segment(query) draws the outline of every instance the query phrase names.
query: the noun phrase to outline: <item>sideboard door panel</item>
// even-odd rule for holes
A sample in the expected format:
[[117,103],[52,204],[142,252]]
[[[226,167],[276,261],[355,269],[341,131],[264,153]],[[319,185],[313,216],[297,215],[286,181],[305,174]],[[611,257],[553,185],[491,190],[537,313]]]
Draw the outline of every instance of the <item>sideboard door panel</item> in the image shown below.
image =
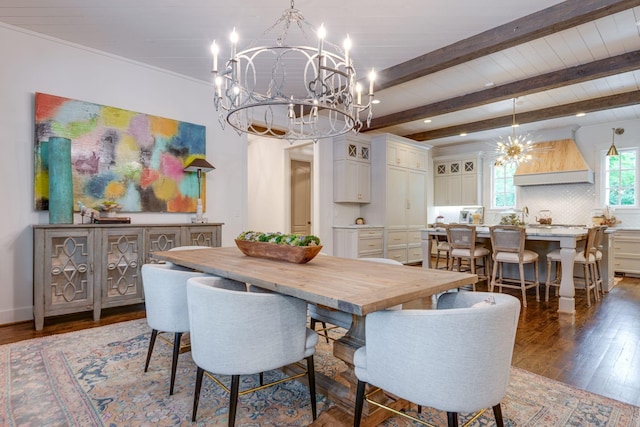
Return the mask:
[[145,263],[158,263],[155,259],[151,258],[151,253],[161,251],[166,251],[178,246],[182,246],[181,239],[181,227],[149,227],[145,233],[145,245],[146,249],[145,254]]
[[91,310],[94,306],[92,265],[93,251],[93,237],[86,229],[61,232],[51,231],[47,233],[47,243],[44,248],[45,252],[43,271],[45,276],[45,284],[44,294],[45,312],[61,314],[75,312],[80,308],[84,310]]
[[220,227],[214,227],[216,226],[208,227],[204,226],[192,227],[187,226],[183,228],[184,235],[183,238],[183,245],[188,246],[200,246],[219,247],[221,243]]
[[103,308],[135,303],[143,301],[142,284],[140,270],[143,263],[143,228],[120,229],[114,228],[112,229],[104,229],[102,233],[101,251],[105,257],[105,263],[102,267],[100,278],[103,285],[102,304]]

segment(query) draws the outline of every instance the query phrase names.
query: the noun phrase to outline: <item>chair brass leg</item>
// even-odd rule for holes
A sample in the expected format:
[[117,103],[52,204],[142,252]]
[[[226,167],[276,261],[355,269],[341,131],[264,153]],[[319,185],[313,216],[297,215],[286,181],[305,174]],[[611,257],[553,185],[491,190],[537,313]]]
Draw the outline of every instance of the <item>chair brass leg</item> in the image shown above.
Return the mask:
[[228,424],[229,427],[234,427],[235,423],[236,414],[239,394],[239,381],[240,375],[232,375],[231,387],[230,398],[230,406]]
[[174,389],[178,358],[179,357],[181,337],[182,337],[182,333],[178,332],[174,334],[173,352],[171,372],[170,387],[170,395],[173,395]]
[[144,369],[144,372],[147,372],[150,361],[150,360],[155,343],[158,334],[158,330],[154,329],[153,328],[149,343],[148,351]]
[[458,427],[458,414],[454,412],[447,412],[448,426],[449,427]]
[[194,422],[196,421],[196,416],[201,388],[204,373],[204,369],[197,367],[196,381],[195,385],[193,405],[192,413],[192,417],[191,421]]
[[307,358],[307,366],[308,380],[309,386],[313,420],[316,420],[317,416],[316,388],[315,381],[315,376],[314,359],[313,355]]
[[497,427],[504,427],[504,422],[501,410],[501,406],[499,402],[497,405],[493,406],[494,417],[495,417]]
[[360,425],[363,407],[364,401],[364,395],[366,383],[359,380],[357,384],[356,397],[355,407],[354,420],[354,427],[359,427]]

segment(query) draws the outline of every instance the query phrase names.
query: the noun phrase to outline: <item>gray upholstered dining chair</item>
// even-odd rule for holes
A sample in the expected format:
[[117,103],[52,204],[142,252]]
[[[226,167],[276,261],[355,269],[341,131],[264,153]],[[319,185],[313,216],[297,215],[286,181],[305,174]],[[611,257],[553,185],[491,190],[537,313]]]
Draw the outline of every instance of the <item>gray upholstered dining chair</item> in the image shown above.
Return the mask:
[[[306,359],[312,414],[314,421],[317,413],[316,404],[314,358],[318,335],[306,327],[306,303],[302,300],[272,292],[245,292],[227,289],[205,277],[195,277],[187,283],[187,293],[192,356],[197,368],[192,417],[195,423],[204,372],[208,372],[213,380],[230,394],[228,426],[234,427],[239,396],[254,390],[240,390],[240,376],[256,374],[275,369]],[[230,390],[217,379],[214,374],[231,376]],[[264,386],[273,385],[303,375],[299,374]]]
[[[328,330],[327,323],[349,330],[352,322],[352,314],[336,310],[326,307],[313,304],[308,304],[308,309],[311,329],[316,331],[316,323],[320,322],[322,326],[321,332],[324,332],[326,341],[329,342]],[[360,260],[395,265],[404,265],[400,262],[392,259],[370,257],[372,258],[359,258]],[[398,308],[402,308],[401,304]]]
[[145,297],[146,320],[152,331],[148,348],[144,371],[147,372],[156,340],[159,334],[163,332],[173,333],[174,337],[171,343],[173,347],[173,355],[171,367],[170,396],[174,390],[176,369],[180,350],[182,335],[189,330],[186,294],[186,283],[189,278],[204,275],[202,273],[172,265],[154,264],[144,264],[141,269],[142,280]]
[[[492,407],[498,426],[503,426],[502,413],[500,403],[506,393],[520,308],[519,300],[511,295],[480,292],[449,292],[438,297],[437,309],[417,310],[382,311],[366,315],[366,345],[358,349],[354,355],[355,374],[358,379],[354,424],[359,427],[365,398],[370,405],[380,406],[364,395],[366,384],[380,388],[389,393],[418,405],[430,407],[447,412],[449,427],[458,426],[458,413],[469,413]],[[419,422],[416,418],[401,414]]]
[[[187,280],[194,277],[209,276],[204,273],[198,272],[171,264],[144,264],[141,269],[142,279],[145,296],[146,323],[152,328],[144,370],[147,373],[157,336],[163,332],[174,333],[173,342],[169,341],[173,347],[170,386],[170,395],[173,395],[177,364],[181,347],[180,343],[183,334],[189,331],[189,326],[186,289]],[[235,286],[239,288],[246,288],[246,284],[214,276],[210,276],[211,280]]]

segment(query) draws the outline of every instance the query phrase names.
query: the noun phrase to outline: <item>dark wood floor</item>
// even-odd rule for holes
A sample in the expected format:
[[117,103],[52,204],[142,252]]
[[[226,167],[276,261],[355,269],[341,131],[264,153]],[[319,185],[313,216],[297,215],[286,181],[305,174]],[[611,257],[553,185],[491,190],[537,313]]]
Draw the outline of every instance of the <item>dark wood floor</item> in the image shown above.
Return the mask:
[[[557,298],[551,298],[550,302],[536,302],[533,290],[528,291],[528,308],[522,310],[514,350],[513,365],[527,370],[595,393],[640,406],[640,278],[617,278],[618,285],[598,302],[587,308],[583,291],[578,291],[576,298],[577,313],[573,318],[559,315],[557,311]],[[33,331],[33,322],[28,322],[0,327],[0,344],[99,326],[132,319],[143,318],[145,314],[143,305],[105,310],[99,322],[93,322],[90,312],[45,320],[45,328],[41,331]],[[480,283],[478,290],[487,290]],[[519,291],[509,291],[519,297]]]

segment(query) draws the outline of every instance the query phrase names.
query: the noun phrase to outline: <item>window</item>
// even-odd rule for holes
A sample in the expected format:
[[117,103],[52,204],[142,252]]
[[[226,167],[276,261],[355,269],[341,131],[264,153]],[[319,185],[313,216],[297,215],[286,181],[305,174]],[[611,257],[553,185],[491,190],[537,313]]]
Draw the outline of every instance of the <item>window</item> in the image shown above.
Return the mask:
[[619,149],[619,155],[606,157],[604,171],[605,176],[604,183],[605,204],[612,206],[627,206],[631,207],[637,205],[637,171],[638,167],[637,160],[637,149],[631,149],[627,150]]
[[515,207],[516,202],[515,197],[515,188],[513,178],[516,169],[516,165],[511,164],[499,166],[493,166],[493,178],[492,182],[493,188],[493,208],[504,208]]

